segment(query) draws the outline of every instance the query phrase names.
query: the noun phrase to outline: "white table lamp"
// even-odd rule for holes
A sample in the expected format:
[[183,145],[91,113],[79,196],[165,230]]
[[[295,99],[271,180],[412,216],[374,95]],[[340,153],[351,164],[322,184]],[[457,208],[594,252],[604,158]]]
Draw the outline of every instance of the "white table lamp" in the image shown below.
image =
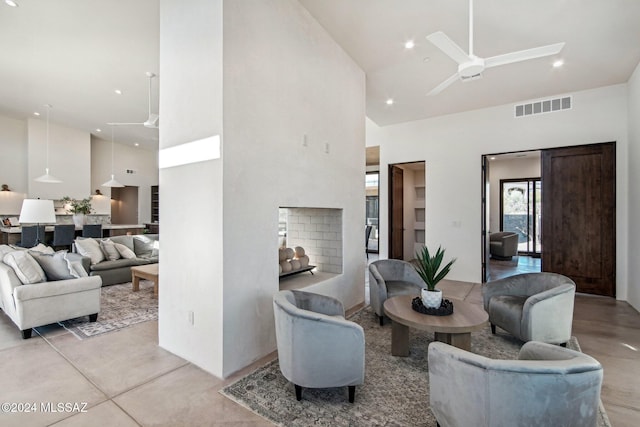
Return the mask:
[[[23,202],[19,219],[20,225],[27,223],[35,224],[37,225],[49,223],[55,224],[56,220],[53,200],[29,199],[25,199]],[[38,233],[36,239],[36,243],[40,242],[39,229],[38,227]]]

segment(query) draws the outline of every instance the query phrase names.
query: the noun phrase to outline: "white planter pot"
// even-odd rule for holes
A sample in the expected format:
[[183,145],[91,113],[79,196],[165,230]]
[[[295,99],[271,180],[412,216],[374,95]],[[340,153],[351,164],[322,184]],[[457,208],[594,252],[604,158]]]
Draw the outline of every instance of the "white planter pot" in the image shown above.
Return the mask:
[[76,227],[81,227],[86,224],[87,220],[86,215],[84,214],[73,214],[73,221]]
[[424,306],[431,308],[438,308],[441,306],[442,298],[442,291],[437,289],[433,291],[430,291],[424,287],[421,291],[421,298]]

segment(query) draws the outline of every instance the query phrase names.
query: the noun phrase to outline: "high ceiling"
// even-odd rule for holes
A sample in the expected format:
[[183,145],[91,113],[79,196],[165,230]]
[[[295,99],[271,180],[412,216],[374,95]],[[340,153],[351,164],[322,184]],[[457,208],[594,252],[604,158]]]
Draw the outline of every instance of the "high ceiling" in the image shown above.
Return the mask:
[[[464,50],[468,51],[468,0],[299,0],[367,74],[367,116],[380,126],[446,114],[626,82],[640,60],[640,0],[475,0],[474,54],[484,57],[560,42],[567,43],[559,55],[488,69],[481,79],[465,83],[457,82],[436,96],[427,97],[426,93],[455,72],[458,65],[424,38],[432,32],[443,31]],[[18,9],[0,4],[0,115],[24,119],[37,111],[44,113],[43,104],[52,104],[51,121],[91,132],[110,140],[109,122],[143,122],[148,116],[146,71],[159,72],[159,0],[18,0]],[[158,131],[140,126],[116,128],[116,141],[153,148],[157,147]],[[158,112],[158,76],[153,83],[152,111]],[[564,59],[564,67],[552,68],[554,59]],[[416,41],[414,49],[405,49],[404,44],[409,39]],[[122,95],[115,95],[114,89],[121,89]],[[392,97],[394,105],[385,104]]]
[[[580,90],[627,82],[640,59],[640,0],[474,0],[474,54],[485,57],[561,42],[567,43],[559,55],[489,69],[484,72],[482,79],[463,83],[457,82],[436,96],[426,97],[428,92],[457,71],[457,64],[426,40],[426,35],[442,30],[467,53],[469,45],[468,0],[299,0],[366,73],[367,116],[381,126],[446,114],[533,99]],[[564,66],[556,69],[551,66],[554,59],[564,59]],[[415,49],[404,49],[404,42],[411,39],[415,41]],[[390,97],[395,101],[391,107],[385,103]]]
[[[107,122],[144,122],[148,115],[148,87],[147,70],[158,74],[159,62],[159,0],[16,0],[20,5],[15,9],[0,1],[0,115],[21,119],[32,117],[37,110],[45,118],[45,104],[51,104],[50,121],[81,129],[110,140],[112,132]],[[138,125],[115,128],[115,141],[131,144],[140,143],[141,147],[157,148],[158,130]],[[153,111],[158,112],[158,79],[153,80]],[[120,89],[123,95],[117,95],[114,89]],[[95,132],[97,128],[103,129],[101,133]]]

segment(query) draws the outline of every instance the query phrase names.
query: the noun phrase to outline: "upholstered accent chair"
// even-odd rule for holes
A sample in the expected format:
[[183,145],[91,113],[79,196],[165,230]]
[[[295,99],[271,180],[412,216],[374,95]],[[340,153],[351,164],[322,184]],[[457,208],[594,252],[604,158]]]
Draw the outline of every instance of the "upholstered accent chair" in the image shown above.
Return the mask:
[[514,232],[505,231],[507,232],[501,232],[491,233],[489,237],[490,243],[490,254],[492,258],[503,260],[509,260],[518,254],[518,244],[519,236]]
[[349,395],[349,402],[354,403],[355,386],[364,383],[365,363],[365,343],[364,332],[361,326],[344,318],[344,309],[341,302],[331,297],[300,291],[279,291],[273,298],[276,337],[280,370],[285,378],[294,384],[297,401],[302,399],[302,388],[315,388],[348,387]]
[[380,325],[383,325],[384,317],[383,303],[389,298],[400,295],[420,295],[420,291],[425,285],[412,264],[406,261],[391,259],[373,261],[369,266],[370,305],[379,318]]
[[565,344],[571,336],[575,290],[575,283],[568,277],[554,273],[543,272],[541,273],[525,273],[486,283],[482,287],[484,309],[488,312],[492,333],[496,334],[496,325],[523,341],[540,341],[552,344]]
[[440,427],[481,426],[514,426],[523,427],[554,426],[577,427],[596,426],[603,374],[600,363],[588,355],[554,345],[533,341],[524,343],[517,360],[498,360],[485,357],[439,342],[430,343],[428,350],[428,361],[430,396],[430,407]]

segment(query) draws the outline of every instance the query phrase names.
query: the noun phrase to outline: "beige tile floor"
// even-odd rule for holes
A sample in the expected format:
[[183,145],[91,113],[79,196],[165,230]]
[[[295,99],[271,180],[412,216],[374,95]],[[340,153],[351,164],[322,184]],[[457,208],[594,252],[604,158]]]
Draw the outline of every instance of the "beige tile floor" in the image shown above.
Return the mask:
[[[82,341],[59,327],[47,327],[42,336],[36,335],[28,340],[22,340],[16,327],[4,314],[0,315],[0,402],[53,402],[87,403],[86,413],[42,412],[20,414],[0,413],[0,426],[176,426],[267,426],[272,424],[219,394],[218,390],[237,378],[251,371],[250,367],[226,380],[219,379],[157,346],[157,322],[148,322]],[[584,352],[592,355],[603,364],[605,372],[602,399],[613,426],[636,426],[640,421],[640,314],[626,303],[607,298],[577,295],[573,328]],[[467,300],[480,303],[480,286],[444,289],[445,293],[465,294]],[[260,366],[274,356],[270,354],[253,365]]]

